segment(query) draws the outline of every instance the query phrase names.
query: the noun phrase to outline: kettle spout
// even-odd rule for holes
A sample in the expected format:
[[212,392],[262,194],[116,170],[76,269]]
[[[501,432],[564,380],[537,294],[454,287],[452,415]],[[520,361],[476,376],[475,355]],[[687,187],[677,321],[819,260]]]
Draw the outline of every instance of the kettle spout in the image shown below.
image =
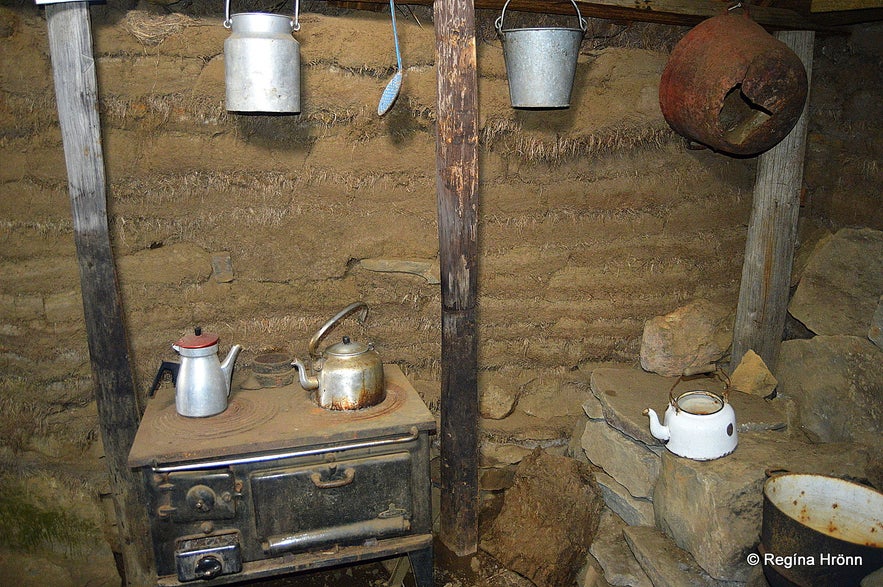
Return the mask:
[[232,347],[231,348],[221,365],[221,369],[223,373],[225,382],[226,384],[227,396],[229,396],[232,385],[232,375],[235,361],[243,347],[237,344]]
[[306,367],[300,359],[295,358],[291,364],[298,369],[299,380],[302,387],[306,390],[310,390],[317,389],[319,386],[318,376],[308,376]]
[[661,424],[655,411],[648,408],[643,411],[643,415],[648,415],[650,420],[650,430],[652,435],[657,439],[666,442],[670,439],[670,428]]

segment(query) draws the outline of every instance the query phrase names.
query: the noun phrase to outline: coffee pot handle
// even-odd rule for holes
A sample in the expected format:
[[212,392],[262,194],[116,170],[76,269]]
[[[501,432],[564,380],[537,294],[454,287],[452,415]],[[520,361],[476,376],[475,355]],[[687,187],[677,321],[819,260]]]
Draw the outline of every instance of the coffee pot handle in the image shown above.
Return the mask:
[[357,310],[361,309],[362,312],[359,318],[359,323],[365,323],[369,309],[366,303],[362,301],[358,301],[350,304],[325,323],[311,338],[309,344],[309,352],[311,359],[319,359],[318,344],[325,335],[336,323]]
[[173,385],[176,384],[177,376],[180,369],[180,363],[172,361],[162,361],[158,371],[148,392],[148,398],[153,397],[153,396],[159,387],[166,372],[170,374]]

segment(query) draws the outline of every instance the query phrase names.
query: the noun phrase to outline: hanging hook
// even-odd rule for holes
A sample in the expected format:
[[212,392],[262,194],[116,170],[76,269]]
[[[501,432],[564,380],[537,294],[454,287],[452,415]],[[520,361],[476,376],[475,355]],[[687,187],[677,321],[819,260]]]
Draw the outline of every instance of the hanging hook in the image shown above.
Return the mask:
[[750,17],[749,2],[748,0],[741,0],[731,4],[727,9],[727,13],[730,13],[736,10],[741,10],[745,15]]

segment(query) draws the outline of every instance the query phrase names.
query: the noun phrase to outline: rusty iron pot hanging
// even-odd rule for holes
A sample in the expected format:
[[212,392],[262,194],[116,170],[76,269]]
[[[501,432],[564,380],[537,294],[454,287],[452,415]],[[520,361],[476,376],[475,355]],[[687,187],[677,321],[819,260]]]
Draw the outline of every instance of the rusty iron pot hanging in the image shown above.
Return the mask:
[[787,136],[799,118],[806,100],[808,84],[805,68],[797,55],[746,15],[726,14],[705,20],[694,28],[676,45],[662,74],[659,90],[660,106],[665,119],[674,130],[687,138],[719,151],[735,155],[754,155],[771,148]]

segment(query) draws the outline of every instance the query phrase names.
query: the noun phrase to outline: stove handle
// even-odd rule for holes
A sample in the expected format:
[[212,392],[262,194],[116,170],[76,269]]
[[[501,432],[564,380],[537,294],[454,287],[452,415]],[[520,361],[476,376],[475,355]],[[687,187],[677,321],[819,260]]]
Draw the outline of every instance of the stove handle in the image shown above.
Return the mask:
[[315,472],[310,475],[310,479],[315,486],[320,489],[329,489],[342,487],[350,484],[354,481],[355,475],[355,468],[348,468],[344,470],[344,477],[337,479],[321,480],[321,473]]
[[408,435],[389,438],[384,438],[338,445],[326,446],[289,452],[258,455],[252,457],[236,458],[220,460],[196,462],[178,465],[163,466],[153,465],[150,469],[156,473],[166,473],[195,470],[199,470],[257,463],[269,462],[297,457],[324,454],[331,452],[335,452],[412,442],[419,438],[419,430],[416,426],[412,426]]
[[366,540],[370,538],[381,539],[411,531],[411,521],[403,516],[396,516],[392,518],[378,518],[347,524],[310,530],[288,534],[270,536],[260,544],[265,553],[271,556],[277,556],[287,552],[300,551],[318,546],[360,540]]

